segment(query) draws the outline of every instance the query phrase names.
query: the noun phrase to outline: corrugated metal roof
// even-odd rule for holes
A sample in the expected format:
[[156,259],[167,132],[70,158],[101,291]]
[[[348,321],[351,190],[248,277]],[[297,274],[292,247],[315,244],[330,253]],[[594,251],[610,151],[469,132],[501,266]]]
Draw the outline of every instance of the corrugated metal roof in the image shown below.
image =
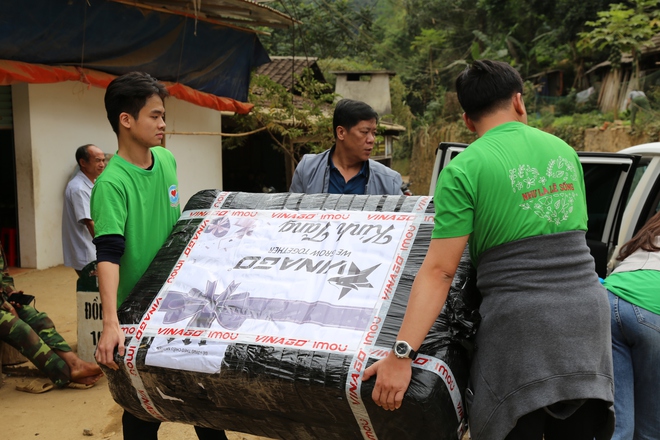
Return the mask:
[[[245,30],[254,27],[287,28],[295,23],[300,24],[300,22],[285,14],[272,8],[250,0],[115,0],[110,0],[119,3],[136,7],[195,18],[199,20]],[[251,31],[259,32],[253,29]]]

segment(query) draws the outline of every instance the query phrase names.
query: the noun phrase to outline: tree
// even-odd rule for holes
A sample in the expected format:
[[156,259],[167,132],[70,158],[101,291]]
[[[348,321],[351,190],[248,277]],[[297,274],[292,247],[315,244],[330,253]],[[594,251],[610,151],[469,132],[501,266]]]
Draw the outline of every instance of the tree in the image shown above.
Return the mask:
[[632,53],[633,64],[635,73],[635,80],[639,80],[639,52],[642,47],[649,44],[652,37],[657,33],[660,26],[660,12],[658,8],[660,0],[632,0],[632,9],[621,3],[611,5],[608,11],[598,12],[598,20],[585,23],[593,29],[587,32],[579,32],[578,48],[585,50],[609,50],[612,63],[616,69],[620,63],[621,53]]
[[294,55],[299,56],[303,55],[321,58],[333,58],[358,57],[370,54],[374,41],[369,38],[373,24],[374,10],[369,4],[361,4],[353,0],[282,0],[273,3],[273,7],[293,17],[302,22],[289,29],[277,29],[270,31],[270,35],[260,38],[269,54],[276,55],[289,56]]
[[[237,115],[234,119],[237,129],[244,132],[267,131],[277,149],[287,156],[294,169],[300,158],[300,149],[304,146],[314,152],[322,151],[333,145],[331,104],[334,98],[330,85],[316,81],[310,69],[306,69],[300,77],[296,75],[296,86],[292,94],[283,86],[271,80],[268,76],[254,74],[251,79],[249,97],[249,101],[254,104],[253,110],[247,115]],[[231,148],[239,146],[246,141],[245,137],[233,137],[224,142],[226,147]]]

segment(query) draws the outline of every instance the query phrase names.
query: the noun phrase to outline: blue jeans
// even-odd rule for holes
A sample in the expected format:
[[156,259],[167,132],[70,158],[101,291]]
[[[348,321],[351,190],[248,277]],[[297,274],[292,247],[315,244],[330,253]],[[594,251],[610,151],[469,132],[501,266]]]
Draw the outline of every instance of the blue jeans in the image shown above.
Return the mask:
[[612,440],[660,440],[660,315],[656,314],[634,305],[608,292],[611,309],[611,320],[613,352],[615,409],[616,426]]

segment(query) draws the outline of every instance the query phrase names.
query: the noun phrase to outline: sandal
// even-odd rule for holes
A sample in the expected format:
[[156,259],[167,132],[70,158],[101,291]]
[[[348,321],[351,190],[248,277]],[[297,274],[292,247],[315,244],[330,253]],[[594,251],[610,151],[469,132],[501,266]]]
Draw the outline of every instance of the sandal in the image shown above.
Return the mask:
[[73,382],[69,382],[67,385],[68,388],[77,389],[87,389],[92,388],[95,384],[96,383],[89,384],[85,384]]
[[41,379],[36,379],[24,386],[16,385],[16,390],[34,394],[39,394],[47,392],[55,388],[52,382]]

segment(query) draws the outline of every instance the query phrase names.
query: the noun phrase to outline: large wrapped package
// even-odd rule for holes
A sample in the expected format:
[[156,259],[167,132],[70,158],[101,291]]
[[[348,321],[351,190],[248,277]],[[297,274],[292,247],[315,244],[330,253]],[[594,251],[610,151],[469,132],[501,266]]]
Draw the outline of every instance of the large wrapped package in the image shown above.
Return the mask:
[[365,367],[388,355],[401,324],[412,283],[427,251],[433,226],[433,205],[429,197],[229,193],[207,189],[193,196],[166,242],[119,311],[120,323],[127,336],[124,358],[115,357],[121,369],[114,371],[106,369],[113,398],[128,411],[145,420],[168,420],[280,439],[460,439],[465,429],[464,393],[468,377],[470,344],[478,323],[479,296],[470,260],[465,252],[443,311],[426,338],[413,365],[412,381],[400,409],[391,413],[376,406],[371,397],[375,380],[362,381]]

